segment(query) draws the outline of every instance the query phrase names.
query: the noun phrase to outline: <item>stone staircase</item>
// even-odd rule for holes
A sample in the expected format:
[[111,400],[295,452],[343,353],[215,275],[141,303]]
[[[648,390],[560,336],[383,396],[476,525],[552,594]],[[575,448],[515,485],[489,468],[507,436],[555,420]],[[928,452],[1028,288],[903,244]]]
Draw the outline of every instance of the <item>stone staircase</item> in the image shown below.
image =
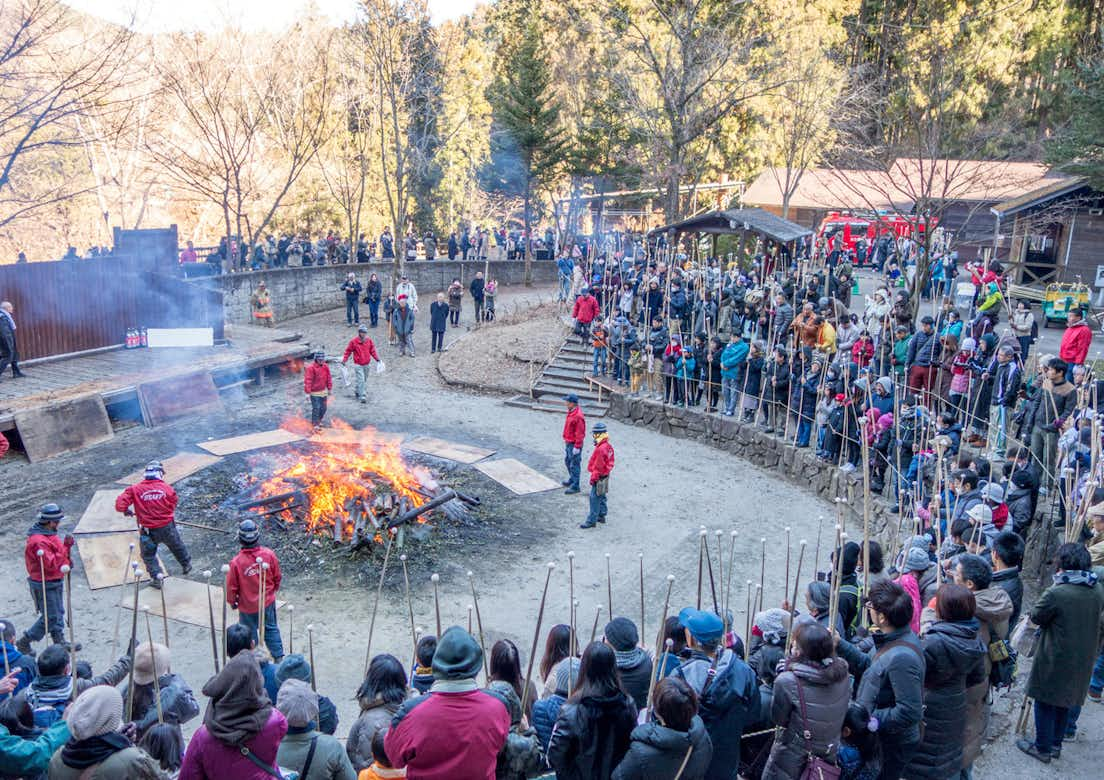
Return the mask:
[[535,380],[529,394],[514,396],[506,401],[506,405],[562,414],[565,410],[562,397],[572,392],[578,396],[583,413],[589,417],[604,417],[609,410],[608,395],[599,393],[586,378],[592,367],[592,347],[580,345],[577,336],[570,336],[558,352]]

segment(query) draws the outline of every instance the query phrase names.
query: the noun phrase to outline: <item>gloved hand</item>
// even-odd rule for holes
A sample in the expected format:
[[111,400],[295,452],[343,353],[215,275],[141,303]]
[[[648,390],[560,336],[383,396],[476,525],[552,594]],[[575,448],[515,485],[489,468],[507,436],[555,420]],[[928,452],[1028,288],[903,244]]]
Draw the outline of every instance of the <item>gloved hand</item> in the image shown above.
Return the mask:
[[72,547],[75,543],[75,539],[72,535],[68,534],[63,534],[63,544],[67,547]]
[[134,513],[132,509],[128,508],[123,512],[124,516],[130,517],[134,517]]
[[576,447],[572,449],[572,453],[573,455],[577,455],[581,454],[581,448]]

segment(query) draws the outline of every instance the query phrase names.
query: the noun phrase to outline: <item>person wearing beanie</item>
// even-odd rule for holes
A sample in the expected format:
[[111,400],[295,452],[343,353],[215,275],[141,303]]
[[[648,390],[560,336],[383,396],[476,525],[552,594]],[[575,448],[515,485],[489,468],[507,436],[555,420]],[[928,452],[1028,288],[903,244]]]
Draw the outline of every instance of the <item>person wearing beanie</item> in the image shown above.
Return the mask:
[[332,375],[326,362],[326,353],[320,350],[314,353],[313,360],[304,371],[304,392],[310,398],[311,410],[311,424],[316,432],[320,430],[327,409],[328,399],[333,387]]
[[633,699],[639,711],[646,707],[648,694],[652,676],[653,664],[651,659],[644,650],[639,647],[639,638],[637,628],[629,618],[617,617],[608,623],[604,630],[604,641],[614,649],[619,673],[623,690]]
[[610,478],[615,462],[615,452],[610,442],[606,423],[599,422],[591,429],[594,447],[588,463],[590,489],[588,518],[579,527],[584,529],[593,528],[599,523],[606,523],[607,515],[607,499]]
[[178,500],[175,490],[164,479],[164,468],[160,461],[155,460],[146,465],[143,481],[128,487],[115,499],[115,510],[129,517],[135,517],[138,525],[140,553],[152,587],[162,587],[157,575],[162,573],[158,558],[159,545],[165,544],[181,566],[183,577],[192,571],[191,557],[174,521],[174,515]]
[[275,765],[278,746],[289,728],[284,715],[271,704],[265,691],[263,678],[254,656],[251,652],[239,652],[228,660],[222,670],[205,684],[202,691],[209,700],[204,716],[204,722],[190,739],[178,780],[221,780],[228,777],[237,780],[270,780],[277,772]]
[[510,731],[510,714],[502,701],[487,691],[479,689],[475,678],[482,668],[483,654],[479,643],[459,626],[452,626],[439,638],[432,664],[435,681],[428,694],[407,701],[395,716],[385,740],[386,752],[394,768],[406,768],[409,777],[419,780],[454,780],[458,778],[494,778],[498,755]]
[[299,773],[299,780],[355,780],[356,772],[343,746],[332,735],[321,733],[316,729],[319,716],[319,697],[311,688],[308,682],[295,678],[289,678],[280,685],[276,706],[286,719],[288,727],[277,753],[277,763],[281,769],[288,769]]
[[[238,539],[242,549],[230,562],[226,580],[226,601],[233,608],[239,611],[239,621],[257,631],[259,624],[259,616],[263,607],[265,626],[264,643],[276,663],[280,662],[284,655],[281,636],[276,613],[276,600],[281,581],[281,571],[279,559],[272,550],[260,544],[260,531],[255,521],[248,519],[239,524]],[[262,564],[268,564],[264,570],[265,602],[263,606],[259,604]]]
[[357,335],[348,342],[342,358],[342,366],[344,367],[352,355],[354,365],[355,385],[355,397],[362,403],[367,403],[366,391],[368,370],[372,361],[381,362],[373,340],[368,335],[368,328],[364,325],[359,325]]
[[923,605],[919,580],[920,576],[932,565],[925,549],[914,546],[908,549],[899,576],[896,581],[909,595],[913,606],[913,612],[910,622],[910,626],[914,634],[920,635],[920,617]]
[[48,776],[53,780],[111,780],[116,778],[159,777],[159,765],[118,730],[122,727],[123,700],[117,688],[106,685],[97,685],[80,694],[70,708],[67,719],[70,737],[61,749],[54,754],[49,763]]
[[[180,675],[170,672],[170,648],[157,643],[142,643],[135,649],[133,678],[135,689],[130,725],[135,729],[133,733],[128,730],[134,740],[138,743],[147,731],[158,723],[158,708],[155,698],[159,690],[162,717],[165,722],[185,724],[199,714],[199,708],[191,688]],[[125,701],[128,695],[125,684],[121,691]]]
[[713,746],[713,755],[704,780],[729,780],[737,774],[741,753],[741,737],[747,723],[755,719],[759,711],[760,695],[756,675],[746,663],[721,645],[724,629],[723,620],[714,613],[688,607],[679,612],[679,623],[684,626],[689,656],[670,676],[686,681],[698,696],[701,716]]
[[554,693],[534,703],[532,724],[536,732],[543,751],[547,752],[553,729],[563,705],[574,688],[578,686],[580,659],[572,657],[563,659],[555,668],[554,679]]
[[[285,657],[278,665],[276,671],[277,686],[282,686],[288,679],[294,679],[310,684],[312,669],[305,657],[300,654],[292,654]],[[318,730],[327,735],[334,735],[339,721],[336,707],[332,701],[327,697],[319,695],[318,700],[319,715],[316,719]]]
[[[860,621],[859,612],[860,594],[856,572],[862,546],[853,541],[848,541],[843,545],[840,563],[840,576],[838,602],[838,611],[846,633],[846,638],[851,638],[859,626]],[[838,550],[833,554],[833,563],[835,554],[841,554]]]
[[[70,552],[75,540],[72,535],[58,532],[59,524],[66,519],[61,509],[56,503],[49,503],[42,506],[33,525],[27,530],[24,554],[27,581],[38,618],[24,633],[15,645],[23,655],[31,653],[31,643],[42,640],[48,632],[54,643],[65,644],[65,630],[63,590],[64,576],[61,570],[62,565],[71,565]],[[48,616],[49,626],[44,623]]]
[[71,653],[64,645],[54,644],[42,651],[37,660],[37,676],[22,694],[32,708],[36,727],[45,728],[60,720],[70,700],[95,686],[116,686],[128,676],[131,660],[129,655],[121,656],[104,674],[87,679],[77,678],[74,683],[71,666]]
[[[814,581],[808,584],[805,594],[805,600],[808,611],[808,616],[799,616],[798,622],[808,621],[810,617],[817,623],[829,629],[831,586],[826,582]],[[837,610],[835,629],[841,637],[845,636],[844,624]]]

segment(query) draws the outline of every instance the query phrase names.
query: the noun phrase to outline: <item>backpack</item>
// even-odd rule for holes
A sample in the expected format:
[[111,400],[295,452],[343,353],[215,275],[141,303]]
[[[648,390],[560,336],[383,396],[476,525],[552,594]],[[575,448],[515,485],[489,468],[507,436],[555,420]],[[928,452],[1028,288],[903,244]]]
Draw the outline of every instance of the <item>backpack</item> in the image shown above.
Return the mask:
[[1018,663],[1018,652],[1008,640],[999,639],[989,643],[988,652],[991,663],[991,667],[989,675],[989,683],[992,688],[1010,688],[1015,681]]

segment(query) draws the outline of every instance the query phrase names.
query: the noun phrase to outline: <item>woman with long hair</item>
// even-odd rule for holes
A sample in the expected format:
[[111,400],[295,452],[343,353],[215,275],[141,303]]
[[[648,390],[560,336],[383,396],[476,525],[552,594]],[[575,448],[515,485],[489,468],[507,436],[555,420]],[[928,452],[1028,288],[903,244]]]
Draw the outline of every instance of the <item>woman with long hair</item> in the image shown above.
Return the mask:
[[554,694],[556,685],[556,669],[565,658],[578,656],[577,644],[570,626],[565,624],[556,624],[549,630],[543,655],[539,666],[540,678],[543,682],[542,699]]
[[557,780],[609,780],[615,767],[621,762],[630,745],[630,736],[636,722],[637,709],[632,699],[621,689],[613,649],[604,643],[594,642],[587,647],[582,657],[577,687],[561,710],[552,733],[548,751],[548,762],[556,772]]
[[406,672],[398,659],[391,654],[381,654],[374,657],[369,666],[368,673],[358,690],[356,696],[361,709],[360,714],[350,730],[346,744],[346,751],[357,772],[368,767],[373,762],[372,739],[378,729],[388,727],[393,717],[408,695]]
[[488,682],[505,682],[512,687],[522,705],[523,712],[527,720],[532,720],[532,706],[536,699],[536,693],[531,683],[526,691],[521,669],[521,664],[518,650],[512,641],[505,639],[500,639],[492,647],[489,665],[489,677]]

